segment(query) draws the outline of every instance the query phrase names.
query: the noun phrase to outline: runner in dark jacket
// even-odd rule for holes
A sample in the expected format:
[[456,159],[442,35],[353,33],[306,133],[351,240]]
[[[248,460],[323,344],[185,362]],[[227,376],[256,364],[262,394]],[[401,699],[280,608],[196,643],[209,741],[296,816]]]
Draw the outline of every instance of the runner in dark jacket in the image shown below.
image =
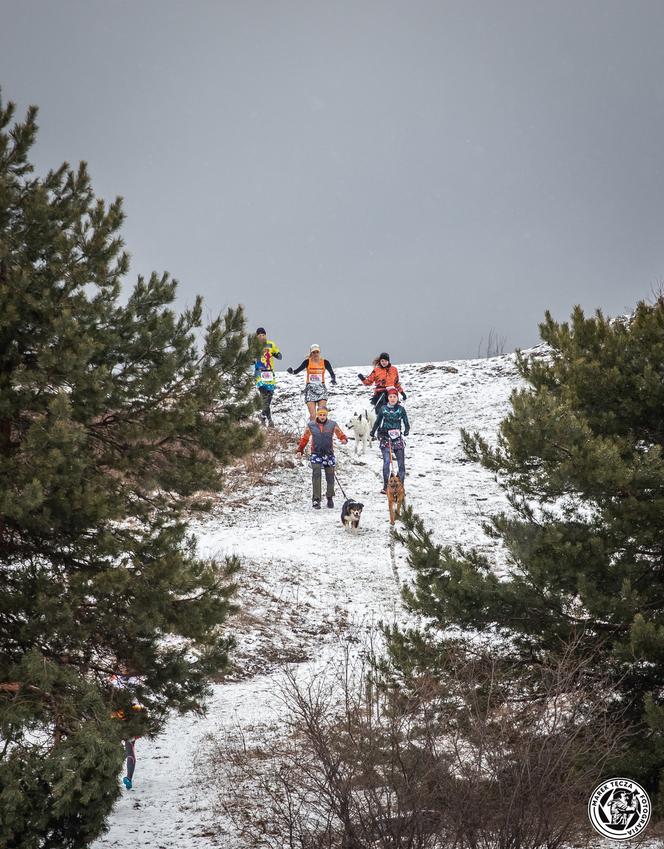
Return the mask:
[[388,397],[387,405],[380,407],[371,433],[372,439],[378,432],[380,449],[383,457],[383,478],[384,484],[382,493],[386,495],[392,456],[396,457],[398,466],[398,474],[403,485],[405,478],[405,445],[402,437],[409,435],[410,425],[405,408],[398,401],[398,393],[396,388],[390,388],[387,393]]

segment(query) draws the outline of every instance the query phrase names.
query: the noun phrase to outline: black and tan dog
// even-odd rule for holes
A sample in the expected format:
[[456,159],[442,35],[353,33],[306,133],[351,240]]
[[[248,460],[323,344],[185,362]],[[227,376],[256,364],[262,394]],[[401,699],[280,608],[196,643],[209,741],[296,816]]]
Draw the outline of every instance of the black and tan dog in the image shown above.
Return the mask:
[[388,481],[387,490],[388,501],[390,520],[390,524],[394,525],[396,517],[400,516],[401,510],[405,496],[404,488],[401,480],[397,474],[392,472]]
[[361,515],[363,508],[363,504],[352,499],[348,499],[343,503],[341,514],[341,520],[342,524],[347,530],[357,532],[359,525]]

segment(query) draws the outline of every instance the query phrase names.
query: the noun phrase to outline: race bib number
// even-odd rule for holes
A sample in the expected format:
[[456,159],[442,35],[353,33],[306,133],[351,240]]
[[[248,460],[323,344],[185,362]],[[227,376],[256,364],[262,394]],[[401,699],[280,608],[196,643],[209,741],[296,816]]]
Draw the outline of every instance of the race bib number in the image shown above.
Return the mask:
[[401,431],[397,429],[390,429],[389,431],[388,429],[388,434],[391,440],[395,440],[401,437]]
[[260,376],[262,381],[270,381],[274,379],[274,373],[271,371],[262,371]]
[[323,380],[322,375],[318,374],[311,374],[309,378],[309,382],[312,383],[321,384]]

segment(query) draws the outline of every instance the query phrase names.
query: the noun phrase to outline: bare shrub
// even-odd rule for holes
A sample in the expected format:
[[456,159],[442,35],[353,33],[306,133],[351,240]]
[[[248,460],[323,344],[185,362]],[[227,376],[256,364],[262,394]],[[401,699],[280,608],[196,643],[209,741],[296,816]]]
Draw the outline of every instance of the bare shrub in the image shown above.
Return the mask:
[[279,722],[211,739],[205,762],[206,780],[214,786],[219,814],[231,820],[243,846],[300,849],[443,849],[553,849],[580,837],[586,830],[585,807],[594,784],[603,777],[603,767],[625,732],[608,716],[606,682],[588,689],[588,663],[567,652],[542,668],[538,682],[527,693],[511,694],[506,672],[493,658],[479,657],[452,664],[438,680],[423,679],[406,695],[377,686],[366,666],[345,664],[341,678],[322,675],[305,684],[288,674],[277,702]]
[[484,344],[484,337],[482,336],[478,345],[477,352],[477,358],[492,358],[504,354],[507,341],[507,336],[499,335],[495,329],[490,328],[486,344]]
[[294,451],[299,437],[297,433],[274,428],[264,430],[264,438],[261,446],[233,462],[225,471],[224,484],[225,498],[236,504],[241,503],[243,495],[259,486],[268,485],[272,480],[272,475],[276,470],[295,467]]

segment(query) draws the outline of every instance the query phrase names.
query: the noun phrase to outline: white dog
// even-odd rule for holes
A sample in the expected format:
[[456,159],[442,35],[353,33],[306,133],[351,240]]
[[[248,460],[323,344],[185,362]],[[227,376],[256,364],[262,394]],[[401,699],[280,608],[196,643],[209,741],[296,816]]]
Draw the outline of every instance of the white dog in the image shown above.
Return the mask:
[[353,431],[355,443],[355,453],[357,456],[361,443],[363,455],[370,440],[370,433],[376,418],[374,410],[366,411],[360,414],[355,413],[346,427]]

